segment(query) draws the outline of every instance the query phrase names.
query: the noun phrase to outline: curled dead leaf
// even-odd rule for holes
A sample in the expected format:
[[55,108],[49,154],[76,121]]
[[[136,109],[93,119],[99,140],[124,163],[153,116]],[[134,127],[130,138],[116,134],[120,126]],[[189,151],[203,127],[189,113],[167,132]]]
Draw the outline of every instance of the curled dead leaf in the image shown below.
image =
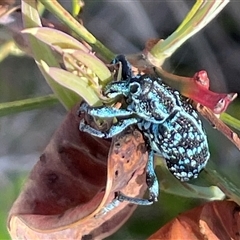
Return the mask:
[[0,5],[13,5],[15,2],[15,0],[1,0],[0,3]]
[[145,183],[146,178],[144,169],[147,161],[147,153],[144,148],[145,144],[140,132],[131,128],[126,132],[116,137],[112,142],[90,136],[90,135],[79,131],[78,127],[80,119],[77,115],[77,106],[67,115],[65,120],[56,132],[35,166],[31,172],[24,188],[12,208],[9,215],[8,224],[9,231],[12,239],[101,239],[112,234],[127,220],[137,206],[123,202],[113,210],[98,218],[93,217],[102,210],[105,205],[113,200],[115,191],[121,190],[123,193],[133,197],[142,197],[147,187]]
[[158,231],[149,237],[148,239],[160,239],[168,240],[172,239],[177,240],[188,239],[195,240],[204,240],[208,239],[215,240],[231,239],[238,240],[240,239],[240,217],[239,206],[235,202],[231,201],[213,201],[189,211],[181,214],[173,220],[167,224]]

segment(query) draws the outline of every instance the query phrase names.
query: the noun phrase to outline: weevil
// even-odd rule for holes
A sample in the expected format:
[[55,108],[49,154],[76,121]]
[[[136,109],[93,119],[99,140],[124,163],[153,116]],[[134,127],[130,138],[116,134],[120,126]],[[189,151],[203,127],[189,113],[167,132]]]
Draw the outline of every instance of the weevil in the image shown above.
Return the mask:
[[101,138],[111,138],[118,134],[131,125],[135,125],[143,133],[148,149],[148,162],[146,168],[146,181],[149,191],[149,199],[144,199],[134,198],[126,196],[119,192],[116,197],[114,204],[108,206],[109,209],[113,207],[116,202],[127,201],[135,204],[144,205],[150,205],[157,200],[159,193],[159,184],[154,169],[154,155],[156,154],[165,158],[167,166],[171,173],[181,181],[187,181],[192,178],[197,178],[199,173],[205,166],[210,156],[207,138],[203,125],[199,117],[197,112],[193,107],[189,99],[181,95],[180,93],[164,83],[159,77],[147,74],[134,74],[132,73],[130,64],[123,55],[119,55],[114,59],[113,63],[121,62],[122,66],[122,79],[108,84],[103,91],[103,95],[109,98],[115,98],[120,97],[124,98],[126,104],[119,109],[109,106],[91,107],[86,103],[82,103],[79,109],[79,113],[83,112],[95,117],[106,119],[107,118],[117,118],[118,121],[112,125],[108,131],[103,132],[93,128],[85,123],[84,118],[80,123],[79,128],[80,130]]

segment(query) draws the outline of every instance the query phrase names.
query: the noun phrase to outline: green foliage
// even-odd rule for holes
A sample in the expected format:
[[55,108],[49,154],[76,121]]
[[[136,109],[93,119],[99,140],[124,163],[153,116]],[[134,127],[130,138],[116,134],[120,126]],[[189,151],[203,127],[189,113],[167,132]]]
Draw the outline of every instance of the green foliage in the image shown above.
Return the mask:
[[8,217],[8,213],[13,203],[13,202],[17,197],[24,182],[27,173],[23,173],[15,172],[17,173],[8,176],[10,181],[14,184],[7,182],[3,184],[0,186],[0,190],[2,194],[0,198],[0,207],[1,205],[0,212],[0,239],[9,240],[11,239],[8,233],[6,226],[6,220]]
[[59,102],[55,95],[51,94],[51,95],[22,100],[10,102],[2,103],[0,103],[0,116],[6,116],[11,114],[20,113],[18,112],[28,111],[36,109],[45,107],[49,107]]

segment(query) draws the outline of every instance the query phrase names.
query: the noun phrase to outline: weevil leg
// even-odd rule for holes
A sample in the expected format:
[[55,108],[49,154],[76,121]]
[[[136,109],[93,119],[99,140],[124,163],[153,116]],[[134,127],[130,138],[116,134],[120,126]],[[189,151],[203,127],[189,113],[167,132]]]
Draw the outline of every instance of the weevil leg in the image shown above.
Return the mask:
[[159,186],[157,178],[154,169],[154,155],[153,151],[149,151],[149,157],[146,170],[146,181],[148,186],[149,192],[149,199],[136,198],[127,196],[120,192],[116,192],[116,196],[114,200],[105,206],[95,217],[97,218],[107,213],[112,210],[116,207],[122,202],[126,201],[133,204],[140,205],[150,205],[154,202],[158,200],[159,192]]
[[127,196],[120,192],[116,192],[116,196],[115,199],[104,207],[96,216],[95,214],[95,218],[97,218],[101,216],[106,214],[112,210],[116,207],[122,202],[126,201],[133,204],[140,205],[149,205],[153,204],[153,201],[146,199],[136,198]]
[[91,107],[86,103],[82,103],[78,111],[78,115],[80,115],[82,111],[92,116],[101,118],[105,118],[122,117],[127,117],[133,114],[133,112],[128,110],[123,109],[119,109],[112,107],[107,106],[101,107]]
[[106,214],[111,211],[118,206],[121,202],[117,199],[115,199],[117,198],[113,199],[113,201],[109,203],[98,213],[93,217],[97,218],[101,217],[101,216]]
[[138,120],[135,118],[128,118],[130,119],[126,119],[118,121],[116,124],[112,125],[110,129],[108,131],[104,132],[97,130],[89,125],[85,123],[84,119],[81,120],[79,126],[79,130],[85,132],[86,132],[94,136],[101,138],[111,138],[116,135],[120,133],[124,130],[129,126],[137,123]]
[[117,192],[117,194],[116,199],[121,202],[126,201],[133,204],[140,205],[149,205],[153,204],[154,201],[152,199],[148,199],[136,198],[127,196],[120,192]]
[[154,166],[154,153],[153,151],[149,151],[148,162],[147,161],[146,174],[146,181],[149,191],[149,201],[153,201],[154,202],[158,201],[159,191],[159,185],[157,177],[155,173]]
[[83,118],[80,122],[79,126],[79,130],[83,132],[85,132],[97,137],[101,138],[105,138],[105,133],[98,130],[85,123],[85,121]]

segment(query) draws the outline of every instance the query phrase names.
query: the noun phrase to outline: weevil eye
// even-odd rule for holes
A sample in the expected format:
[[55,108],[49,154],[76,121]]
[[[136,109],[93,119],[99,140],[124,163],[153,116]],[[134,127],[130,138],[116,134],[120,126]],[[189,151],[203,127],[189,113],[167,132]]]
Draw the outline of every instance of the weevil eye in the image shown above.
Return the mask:
[[140,93],[141,89],[140,84],[135,82],[136,83],[131,83],[130,86],[130,93],[133,95],[138,95]]

